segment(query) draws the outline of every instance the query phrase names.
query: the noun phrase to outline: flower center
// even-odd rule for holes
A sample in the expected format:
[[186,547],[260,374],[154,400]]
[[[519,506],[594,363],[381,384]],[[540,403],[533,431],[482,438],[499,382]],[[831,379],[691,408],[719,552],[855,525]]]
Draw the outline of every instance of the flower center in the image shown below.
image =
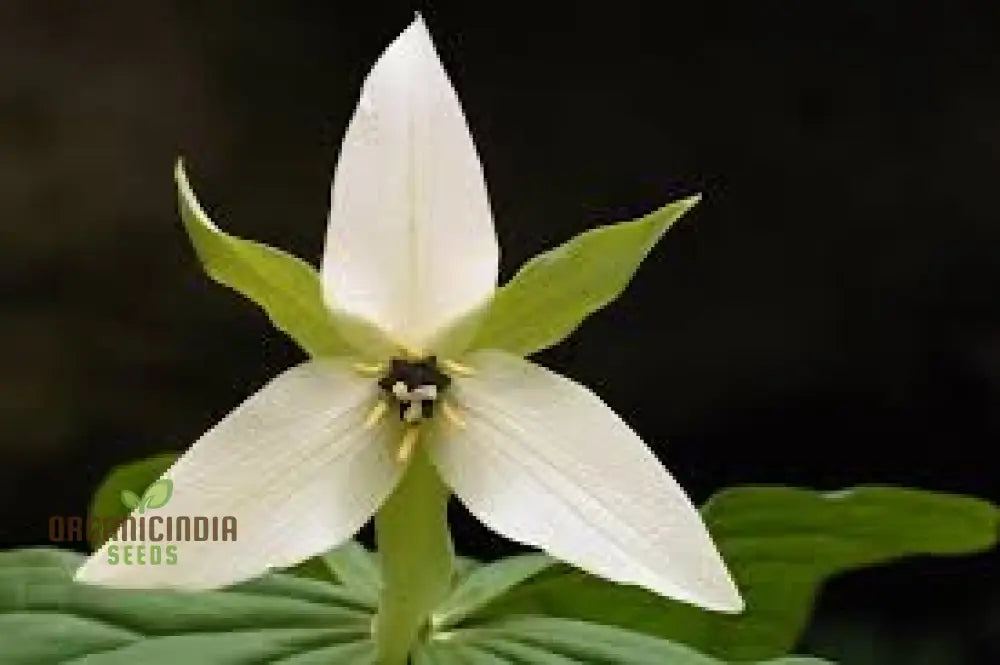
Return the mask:
[[392,358],[387,372],[378,380],[378,384],[398,407],[399,418],[406,423],[415,424],[434,415],[435,405],[441,394],[451,383],[451,378],[439,370],[436,356],[431,356],[418,360]]

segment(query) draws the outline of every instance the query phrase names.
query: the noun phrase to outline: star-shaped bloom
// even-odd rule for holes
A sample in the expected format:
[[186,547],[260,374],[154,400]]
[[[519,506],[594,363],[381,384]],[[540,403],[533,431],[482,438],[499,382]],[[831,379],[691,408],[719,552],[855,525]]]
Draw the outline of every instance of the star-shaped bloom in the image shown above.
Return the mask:
[[[418,18],[382,55],[365,81],[359,104],[345,135],[334,180],[328,232],[321,272],[322,295],[337,331],[356,351],[355,356],[322,357],[283,372],[201,437],[164,476],[174,483],[173,499],[155,514],[160,518],[203,515],[235,516],[239,522],[237,542],[183,542],[175,566],[111,566],[104,551],[96,553],[78,572],[79,581],[116,586],[206,589],[232,584],[331,550],[356,534],[394,490],[418,447],[427,454],[443,480],[473,515],[494,531],[596,575],[715,610],[738,611],[743,603],[698,513],[680,487],[628,425],[586,387],[506,351],[468,347],[477,323],[490,308],[498,276],[498,248],[483,172],[461,108],[422,20]],[[199,209],[181,171],[178,184],[205,225],[215,228]]]

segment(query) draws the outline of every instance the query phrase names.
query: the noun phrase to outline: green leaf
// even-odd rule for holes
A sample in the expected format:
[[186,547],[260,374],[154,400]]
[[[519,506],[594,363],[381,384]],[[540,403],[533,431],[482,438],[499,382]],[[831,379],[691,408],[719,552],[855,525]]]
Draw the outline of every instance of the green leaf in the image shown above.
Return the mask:
[[381,588],[381,574],[376,554],[368,551],[361,543],[351,540],[327,554],[311,558],[289,571],[297,575],[342,584],[367,598],[373,603],[377,602],[379,592]]
[[375,555],[358,542],[351,540],[331,552],[320,557],[331,570],[340,583],[376,601],[381,587],[381,572]]
[[[721,661],[684,646],[658,638],[612,627],[577,621],[542,617],[518,617],[494,622],[481,626],[434,634],[416,655],[416,665],[535,665],[721,665]],[[768,661],[769,665],[821,665],[826,661],[800,657]]]
[[446,629],[455,625],[518,585],[535,576],[556,563],[552,558],[541,554],[528,554],[504,559],[475,568],[461,580],[433,614],[433,623],[440,629]]
[[669,204],[639,219],[593,229],[580,234],[558,247],[530,259],[509,282],[497,291],[470,347],[500,349],[526,356],[556,344],[575,330],[586,317],[607,305],[620,295],[634,275],[642,261],[669,227],[700,200],[700,196],[693,196]]
[[793,647],[811,615],[817,591],[826,580],[839,573],[915,555],[953,555],[979,552],[997,544],[998,509],[988,502],[968,497],[892,487],[865,487],[830,493],[780,487],[743,487],[723,491],[708,502],[702,513],[746,600],[748,609],[741,615],[720,615],[663,599],[635,587],[615,585],[559,565],[515,589],[466,622],[470,625],[487,618],[523,614],[542,614],[610,624],[684,643],[719,657],[735,660],[757,659],[783,655]]
[[312,356],[344,355],[349,352],[349,347],[335,330],[329,313],[323,302],[317,271],[305,261],[264,244],[235,237],[220,230],[203,211],[187,179],[182,162],[178,160],[175,170],[180,214],[186,230],[207,273],[211,278],[243,295],[261,307],[276,327],[286,333]]
[[[108,474],[95,491],[89,508],[88,525],[98,519],[102,525],[117,523],[140,505],[139,493],[141,493],[164,474],[178,457],[179,453],[166,453],[116,467]],[[88,539],[92,547],[96,550],[110,537],[114,530],[108,526],[100,529],[88,529]],[[135,502],[131,505],[125,502],[133,500]]]
[[170,479],[164,478],[151,484],[146,490],[143,496],[142,501],[146,508],[156,509],[165,506],[171,498],[173,490],[173,483]]
[[121,502],[127,509],[132,510],[139,508],[140,504],[140,498],[133,492],[127,489],[121,491],[120,496]]
[[195,593],[158,590],[122,590],[72,583],[71,576],[83,558],[60,550],[40,549],[0,552],[0,640],[5,665],[42,665],[77,662],[93,665],[124,665],[132,662],[147,665],[246,665],[275,662],[292,665],[318,665],[332,663],[374,664],[374,654],[369,630],[375,607],[349,589],[327,583],[277,574],[221,591]]

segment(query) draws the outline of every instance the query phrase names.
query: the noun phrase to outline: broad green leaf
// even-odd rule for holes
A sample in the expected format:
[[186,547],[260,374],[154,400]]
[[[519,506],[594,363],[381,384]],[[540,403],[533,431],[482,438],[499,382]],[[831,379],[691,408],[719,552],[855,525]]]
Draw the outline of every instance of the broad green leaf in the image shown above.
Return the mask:
[[455,580],[456,584],[460,583],[469,575],[473,573],[485,564],[473,558],[460,556],[455,556]]
[[358,542],[351,540],[329,553],[321,557],[329,567],[339,582],[344,585],[375,600],[381,588],[381,575],[378,563],[375,555]]
[[278,661],[295,665],[318,665],[332,663],[373,664],[373,650],[369,635],[374,606],[345,587],[278,574],[221,591],[195,593],[185,592],[111,589],[74,583],[71,576],[83,558],[60,550],[40,549],[0,552],[0,642],[4,665],[42,665],[74,662],[89,665],[123,665],[130,662],[146,665],[247,665]]
[[[700,653],[688,647],[655,637],[612,627],[571,620],[540,617],[517,617],[498,621],[475,627],[434,634],[416,654],[416,665],[536,665],[721,665],[722,661]],[[769,661],[767,665],[823,665],[824,661],[812,658],[796,657]]]
[[173,482],[169,479],[164,478],[157,481],[150,485],[146,490],[143,496],[142,501],[146,508],[156,509],[164,506],[168,503],[173,491]]
[[376,554],[369,551],[357,541],[351,540],[329,553],[309,559],[290,571],[297,575],[339,583],[366,597],[374,604],[377,600],[381,585],[381,574]]
[[555,561],[546,555],[538,554],[528,554],[508,558],[480,566],[461,579],[449,595],[435,611],[433,615],[433,623],[441,630],[455,625],[513,588],[554,565]]
[[318,272],[305,261],[264,244],[235,237],[220,230],[202,209],[187,179],[182,162],[178,160],[175,171],[181,218],[198,256],[208,275],[216,281],[235,290],[261,307],[276,327],[289,335],[311,356],[342,355],[349,352],[347,345],[337,333],[322,299]]
[[120,498],[123,506],[130,510],[134,510],[140,507],[140,498],[133,492],[127,489],[121,491]]
[[526,356],[556,344],[575,330],[586,317],[607,305],[621,294],[646,256],[669,227],[700,200],[698,195],[669,204],[639,219],[596,228],[582,233],[563,244],[529,260],[509,282],[497,291],[482,321],[470,348],[495,348]]
[[[141,493],[164,474],[178,457],[179,453],[166,453],[116,467],[103,480],[94,494],[89,507],[88,525],[98,519],[103,524],[119,521],[139,506]],[[101,546],[113,532],[112,528],[87,529],[88,540],[95,550]],[[127,500],[134,501],[133,505],[125,504]],[[126,500],[126,493],[132,497]]]
[[979,552],[997,544],[998,509],[988,502],[968,497],[892,487],[865,487],[829,493],[782,487],[743,487],[723,491],[708,502],[702,513],[748,604],[742,615],[719,615],[663,599],[635,587],[611,584],[559,565],[505,595],[466,622],[469,626],[487,618],[523,614],[542,614],[610,624],[684,643],[719,657],[735,660],[761,659],[785,654],[793,647],[811,615],[817,591],[826,580],[839,573],[915,555],[952,555]]

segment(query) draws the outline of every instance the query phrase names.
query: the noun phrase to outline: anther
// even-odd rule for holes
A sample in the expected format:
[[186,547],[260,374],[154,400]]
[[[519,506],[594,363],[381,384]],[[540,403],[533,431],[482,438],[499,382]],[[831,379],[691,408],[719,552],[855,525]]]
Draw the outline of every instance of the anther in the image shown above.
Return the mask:
[[360,374],[364,376],[371,377],[379,376],[384,372],[384,368],[382,365],[357,362],[353,364],[353,369]]
[[412,360],[418,360],[426,355],[423,352],[416,348],[397,341],[397,345],[405,357]]
[[400,463],[406,463],[412,455],[419,437],[419,427],[415,426],[411,426],[406,430],[397,453],[397,461]]
[[363,429],[369,430],[377,424],[388,410],[388,405],[385,401],[381,400],[376,403],[367,416],[363,424]]

